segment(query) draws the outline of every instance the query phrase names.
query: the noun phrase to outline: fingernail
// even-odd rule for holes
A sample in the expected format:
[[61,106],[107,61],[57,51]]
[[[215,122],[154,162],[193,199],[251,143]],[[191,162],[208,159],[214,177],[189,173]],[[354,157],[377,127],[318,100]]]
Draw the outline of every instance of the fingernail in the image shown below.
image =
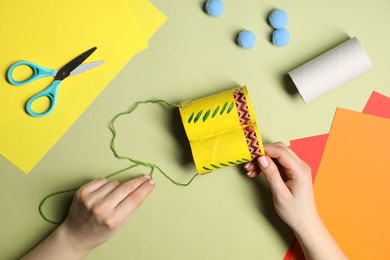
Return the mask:
[[249,162],[245,164],[244,167],[246,169],[248,169],[250,167],[251,163],[252,162]]
[[152,178],[148,175],[146,173],[143,177],[146,179],[150,180]]
[[249,176],[250,178],[253,173],[253,171],[249,171],[247,174],[248,178]]
[[147,182],[151,185],[155,185],[156,182],[152,179],[151,179]]
[[258,161],[258,162],[262,168],[267,168],[269,166],[269,162],[267,158],[268,157],[262,156],[257,159]]

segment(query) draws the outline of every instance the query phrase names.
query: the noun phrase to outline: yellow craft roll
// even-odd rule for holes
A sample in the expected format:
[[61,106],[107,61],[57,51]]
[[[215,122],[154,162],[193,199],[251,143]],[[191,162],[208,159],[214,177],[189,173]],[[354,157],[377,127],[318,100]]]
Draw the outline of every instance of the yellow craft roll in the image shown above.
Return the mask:
[[212,170],[239,164],[250,161],[255,157],[264,154],[264,150],[251,103],[246,87],[242,87],[202,98],[182,102],[179,109],[184,127],[189,140],[196,168],[199,174],[210,172]]

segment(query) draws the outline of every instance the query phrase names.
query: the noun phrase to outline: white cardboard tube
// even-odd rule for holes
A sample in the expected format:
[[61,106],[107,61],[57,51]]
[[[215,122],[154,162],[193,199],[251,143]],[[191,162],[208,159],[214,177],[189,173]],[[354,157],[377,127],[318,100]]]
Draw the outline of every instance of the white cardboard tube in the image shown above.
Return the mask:
[[300,94],[305,102],[308,103],[330,91],[355,78],[361,74],[369,70],[372,66],[372,64],[369,57],[356,37],[354,37],[337,46],[321,55],[293,70],[288,73],[296,86]]

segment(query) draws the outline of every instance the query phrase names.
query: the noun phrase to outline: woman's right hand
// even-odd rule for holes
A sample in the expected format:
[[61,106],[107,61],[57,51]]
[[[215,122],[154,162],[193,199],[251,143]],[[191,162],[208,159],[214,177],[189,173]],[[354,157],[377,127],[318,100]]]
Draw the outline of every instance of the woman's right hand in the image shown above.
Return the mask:
[[247,175],[251,178],[255,178],[262,172],[269,184],[273,195],[273,201],[276,211],[282,220],[292,228],[298,240],[307,259],[327,260],[328,259],[348,259],[326,228],[317,212],[314,196],[312,180],[310,167],[295,154],[292,150],[282,143],[278,142],[273,144],[267,144],[264,146],[266,155],[260,157],[253,161],[246,164]]
[[[265,151],[266,155],[258,158],[256,160],[246,164],[245,167],[248,172],[247,175],[251,178],[256,178],[261,171],[269,183],[273,196],[273,200],[276,211],[283,221],[287,224],[294,230],[305,224],[318,216],[315,203],[313,189],[310,166],[299,158],[292,150],[282,143],[269,144],[265,144]],[[276,165],[277,162],[280,168]]]

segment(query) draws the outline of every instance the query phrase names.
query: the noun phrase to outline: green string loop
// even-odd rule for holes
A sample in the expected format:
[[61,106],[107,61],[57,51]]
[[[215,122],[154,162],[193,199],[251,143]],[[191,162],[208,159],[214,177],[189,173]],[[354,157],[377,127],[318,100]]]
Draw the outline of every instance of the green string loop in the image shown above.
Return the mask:
[[[150,169],[150,173],[149,174],[152,179],[156,169],[160,173],[175,185],[184,186],[189,186],[192,182],[199,174],[197,173],[192,176],[188,182],[184,183],[177,182],[158,166],[152,163],[136,160],[128,156],[120,155],[117,150],[115,144],[116,139],[117,135],[117,131],[115,125],[118,118],[128,115],[135,111],[140,105],[147,104],[162,104],[167,106],[171,108],[177,108],[181,106],[179,105],[170,103],[166,101],[159,99],[148,99],[150,100],[138,101],[131,107],[126,111],[120,113],[114,116],[110,123],[110,128],[112,135],[110,147],[114,155],[117,159],[121,159],[128,160],[131,164],[124,168],[111,173],[103,178],[109,179],[121,173],[136,167],[140,166],[144,166]],[[40,216],[46,221],[52,224],[58,225],[62,222],[50,219],[45,213],[43,208],[48,199],[63,194],[77,191],[81,186],[80,187],[54,192],[47,195],[42,199],[38,207]]]

